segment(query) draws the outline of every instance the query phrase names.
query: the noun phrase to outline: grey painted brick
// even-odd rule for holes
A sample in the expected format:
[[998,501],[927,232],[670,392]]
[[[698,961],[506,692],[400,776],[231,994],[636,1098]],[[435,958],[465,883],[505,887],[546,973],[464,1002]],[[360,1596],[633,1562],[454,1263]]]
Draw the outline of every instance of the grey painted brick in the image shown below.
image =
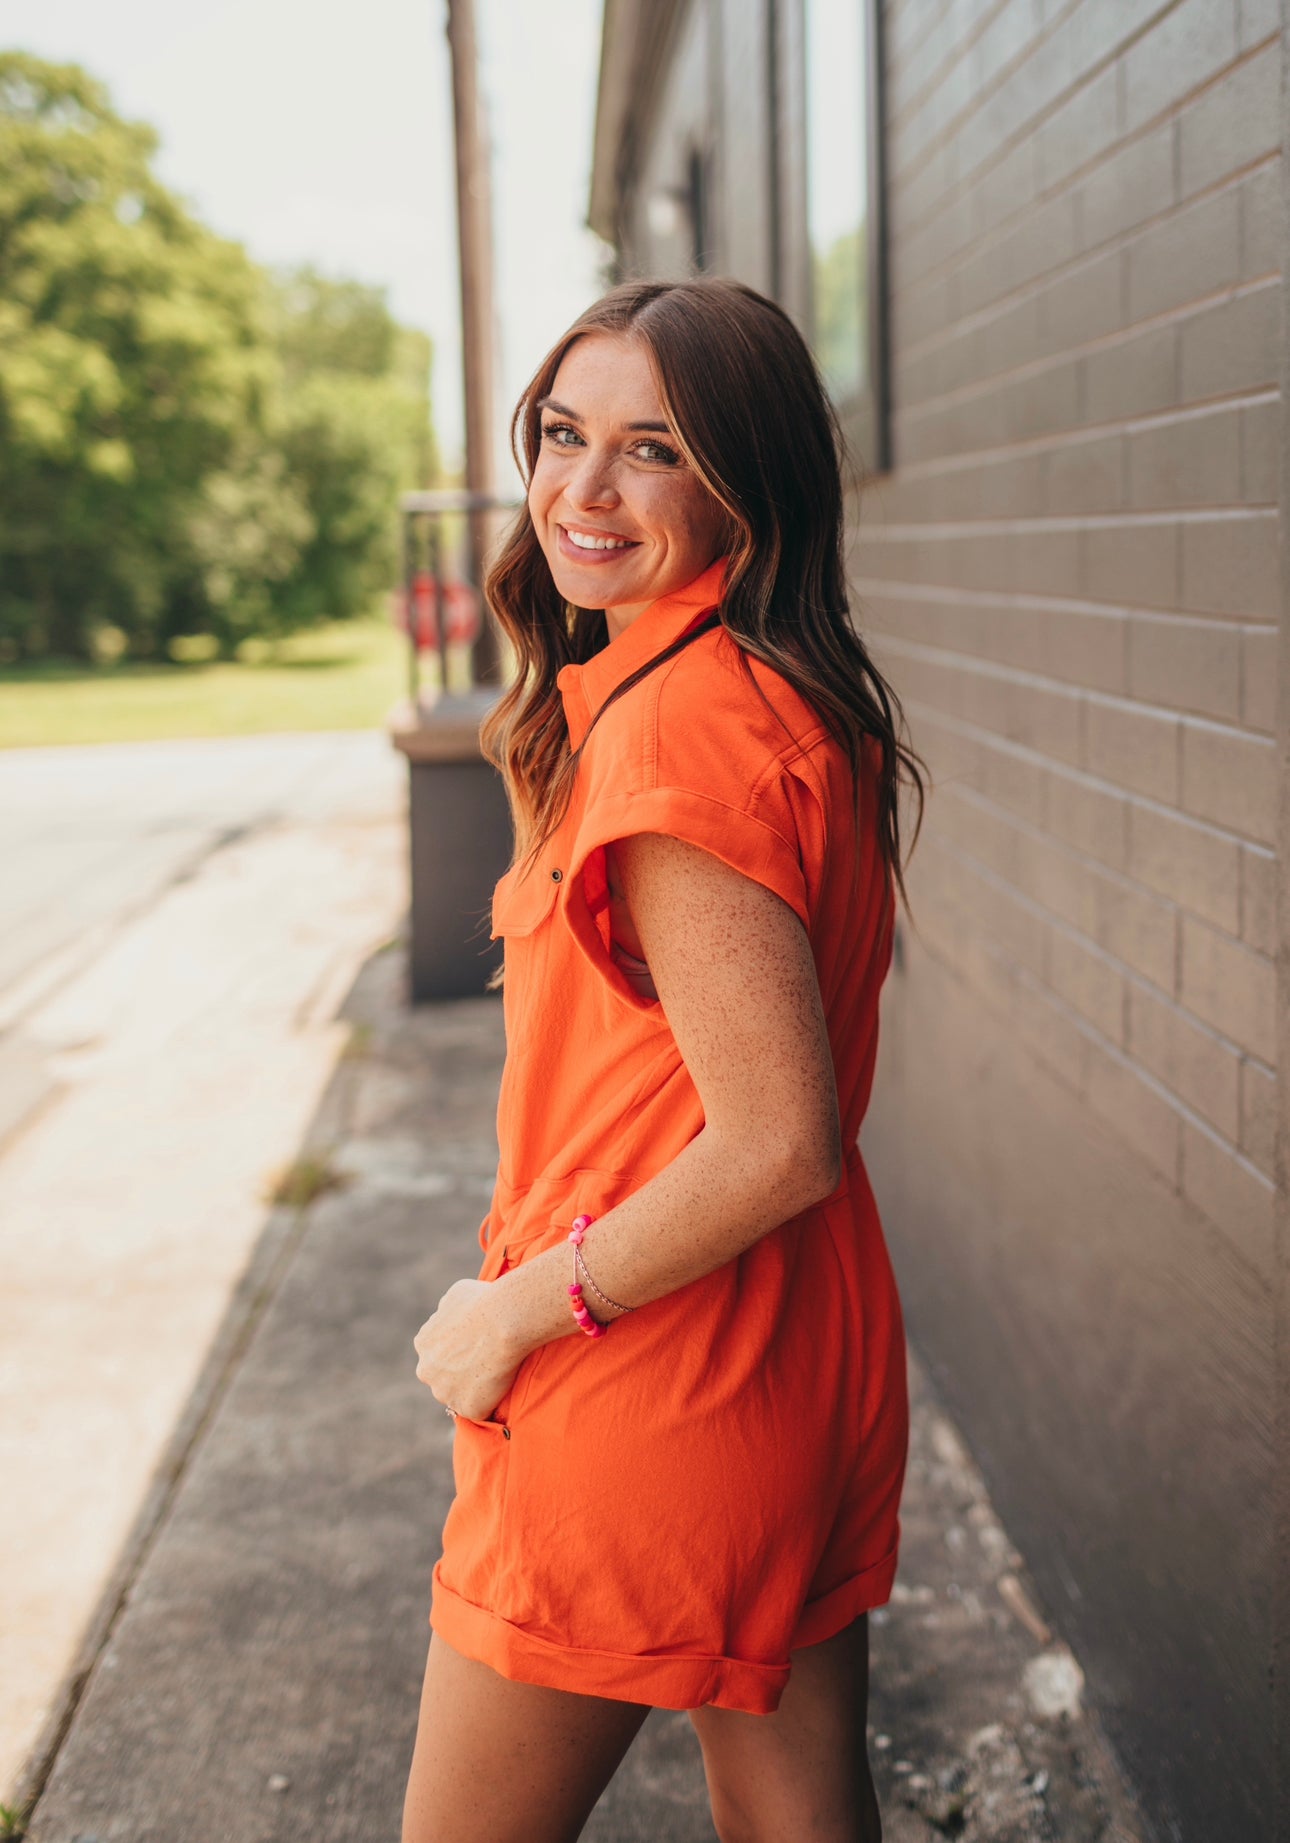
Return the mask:
[[950,279],[948,275],[937,275],[925,278],[907,289],[898,291],[893,287],[891,297],[890,327],[893,355],[900,354],[905,348],[941,334],[953,322],[954,312],[950,296]]
[[1240,186],[1241,228],[1241,276],[1244,281],[1280,273],[1282,244],[1280,157],[1249,176]]
[[1237,56],[1235,0],[1185,0],[1122,54],[1127,128],[1132,129],[1183,99]]
[[1240,1059],[1235,1051],[1204,1026],[1192,1020],[1170,999],[1135,981],[1128,990],[1129,1054],[1234,1143],[1239,1131],[1239,1081]]
[[1129,802],[1120,792],[1095,785],[1086,779],[1051,769],[1045,774],[1044,825],[1053,835],[1114,869],[1123,870],[1128,860]]
[[920,481],[931,517],[947,519],[974,517],[1033,517],[1048,510],[1044,463],[1042,456],[1028,455],[976,459],[947,468]]
[[1084,420],[1092,424],[1155,412],[1173,406],[1178,400],[1178,330],[1172,325],[1150,327],[1101,346],[1084,354],[1080,361],[1084,382]]
[[973,390],[952,401],[913,408],[898,424],[898,451],[906,465],[989,449],[1046,437],[1074,426],[1078,418],[1079,390],[1079,360],[1072,358]]
[[1094,775],[1166,803],[1176,803],[1179,793],[1178,718],[1123,701],[1091,696],[1087,702],[1085,767]]
[[884,668],[903,702],[919,702],[944,715],[970,722],[978,721],[974,706],[980,701],[975,691],[978,675],[959,666],[910,649],[903,640],[888,633],[882,638],[881,653]]
[[1185,196],[1220,180],[1280,146],[1280,47],[1274,46],[1238,66],[1189,104],[1178,117],[1182,190]]
[[1127,694],[1127,619],[1118,612],[1097,613],[1064,609],[1043,610],[1038,618],[1042,637],[1042,668],[1045,674],[1073,684],[1113,694]]
[[1131,432],[1128,436],[1128,505],[1140,509],[1165,509],[1239,502],[1241,494],[1241,411],[1226,407],[1211,413],[1187,416]]
[[1235,283],[1240,277],[1241,220],[1238,192],[1229,188],[1185,206],[1139,233],[1128,247],[1129,317],[1134,322],[1173,309]]
[[1065,99],[1037,126],[1034,136],[1042,185],[1049,189],[1114,143],[1119,133],[1117,82],[1115,68],[1107,68]]
[[968,199],[961,193],[945,197],[921,224],[907,232],[892,248],[893,275],[902,291],[917,286],[926,273],[950,261],[960,252],[971,246],[974,234]]
[[1076,765],[1082,752],[1081,729],[1081,696],[1075,692],[1037,686],[1021,679],[1003,680],[1003,723],[995,725],[1007,738],[1039,753]]
[[1090,249],[1154,217],[1174,202],[1174,122],[1168,120],[1117,148],[1079,184],[1077,215],[1081,248]]
[[916,168],[902,168],[892,157],[892,149],[888,149],[888,191],[897,215],[894,221],[913,226],[922,221],[936,206],[956,180],[956,151],[954,141],[948,141],[931,150]]
[[996,438],[998,442],[1031,440],[1074,428],[1079,418],[1080,360],[1072,356],[1045,368],[1042,373],[1033,372],[1004,383],[994,397]]
[[1133,617],[1129,624],[1129,689],[1133,697],[1206,716],[1237,721],[1241,718],[1241,647],[1239,634],[1227,623],[1190,620],[1175,616],[1156,617]]
[[1280,32],[1281,20],[1279,0],[1238,0],[1239,40],[1242,50],[1246,50]]
[[1183,915],[1180,949],[1180,1000],[1188,1010],[1269,1066],[1276,1060],[1276,971],[1273,959],[1255,952],[1196,917]]
[[1054,446],[1048,453],[1046,469],[1046,510],[1059,516],[1118,511],[1125,503],[1125,437],[1117,432],[1109,435],[1082,436]]
[[1275,628],[1244,629],[1241,636],[1242,658],[1242,722],[1245,727],[1272,734],[1276,727],[1278,680],[1278,634]]
[[1026,137],[977,178],[971,189],[973,220],[977,234],[988,234],[1031,203],[1039,191],[1038,149],[1036,137]]
[[1272,505],[1279,503],[1279,459],[1281,416],[1279,398],[1245,405],[1241,413],[1241,446],[1242,462],[1241,495],[1245,502]]
[[1084,0],[1075,13],[1076,42],[1087,59],[1096,60],[1121,47],[1151,23],[1161,10],[1161,0]]
[[1180,1148],[1181,1116],[1174,1105],[1127,1060],[1090,1041],[1086,1054],[1086,1099],[1091,1109],[1131,1142],[1152,1167],[1172,1186],[1178,1184]]
[[993,78],[1023,52],[1036,34],[1036,21],[1033,0],[1008,0],[983,29],[972,45],[970,57],[973,84],[978,87]]
[[1089,1038],[1085,1030],[1052,995],[1027,976],[1014,975],[1010,978],[1007,1011],[1014,1038],[1020,1049],[1051,1069],[1078,1094],[1084,1087],[1086,1051]]
[[964,259],[957,271],[958,302],[961,312],[977,312],[1003,296],[1070,261],[1077,247],[1074,196],[1066,193],[1046,202],[1043,208],[1030,213],[996,237],[983,242]]
[[993,936],[993,944],[1016,963],[1041,978],[1048,924],[1006,887],[978,877],[971,906],[986,931]]
[[1144,607],[1174,608],[1179,601],[1178,545],[1176,523],[1170,519],[1092,522],[1082,530],[1085,593],[1091,598]]
[[1010,585],[1015,593],[1042,595],[1073,595],[1078,592],[1081,580],[1081,568],[1079,534],[1076,529],[1050,526],[1036,530],[1018,529],[1007,542],[1011,553]]
[[1036,41],[973,115],[965,120],[960,131],[966,169],[970,171],[1023,130],[1052,113],[1073,85],[1081,82],[1105,56],[1118,37],[1133,32],[1155,12],[1159,0],[1085,0],[1083,5],[1055,15],[1050,32]]
[[1127,864],[1130,875],[1154,891],[1235,934],[1239,927],[1240,903],[1241,847],[1230,835],[1164,809],[1136,802],[1129,802]]
[[1275,512],[1251,510],[1212,517],[1186,519],[1182,528],[1180,606],[1192,612],[1220,614],[1247,620],[1275,620],[1280,605],[1280,571],[1278,518]]
[[1277,1086],[1274,1070],[1247,1059],[1242,1063],[1240,1093],[1240,1148],[1265,1176],[1272,1178],[1275,1173],[1277,1110],[1276,1102]]
[[987,377],[1030,362],[1042,355],[1041,300],[1037,293],[1029,293],[999,307],[987,320],[979,322],[969,330],[964,343],[964,381]]
[[1124,256],[1119,248],[1091,258],[1057,276],[1041,295],[1041,344],[1047,352],[1075,349],[1121,329],[1125,322],[1124,299]]
[[1275,1194],[1272,1184],[1258,1174],[1217,1138],[1184,1120],[1181,1157],[1183,1193],[1214,1222],[1228,1241],[1268,1281],[1275,1272],[1273,1208]]
[[1110,873],[1090,873],[1093,914],[1092,936],[1102,947],[1161,988],[1172,990],[1176,975],[1176,918],[1173,906]]
[[1228,300],[1208,305],[1181,322],[1178,329],[1182,400],[1189,401],[1277,384],[1279,369],[1280,301],[1279,283],[1258,285]]
[[942,788],[938,796],[936,824],[938,832],[951,839],[958,850],[965,853],[1008,882],[1017,885],[1018,829],[1012,819],[965,789],[950,787]]
[[1276,809],[1275,748],[1269,739],[1183,717],[1182,768],[1182,804],[1187,811],[1240,834],[1252,842],[1270,845],[1275,841]]
[[948,338],[936,340],[900,356],[892,371],[893,390],[902,408],[907,411],[941,398],[958,383],[967,367],[964,360],[971,347],[971,335],[955,331]]
[[984,751],[980,742],[952,722],[944,719],[923,705],[906,705],[906,714],[916,746],[930,766],[934,779],[934,795],[942,786],[956,783],[971,788],[982,786],[984,779],[980,765]]
[[1247,944],[1269,956],[1274,956],[1278,950],[1277,909],[1277,861],[1274,852],[1246,846],[1241,851],[1241,934]]
[[928,146],[935,142],[970,106],[973,94],[970,61],[962,58],[947,60],[940,64],[933,81],[911,104],[901,117],[888,123],[888,136],[902,162],[916,160]]
[[1047,980],[1053,990],[1111,1041],[1121,1045],[1124,1039],[1125,979],[1122,969],[1107,957],[1061,929],[1055,928],[1049,934]]
[[938,660],[928,652],[912,652],[900,642],[887,642],[888,650],[895,663],[895,681],[901,697],[912,696],[939,710],[1048,757],[1075,763],[1080,753],[1080,694],[1054,686],[1047,686],[1009,670],[980,664],[969,667],[951,658]]
[[999,805],[1035,826],[1042,824],[1046,771],[1035,760],[999,743],[990,742],[981,744],[977,766],[978,784],[985,795]]
[[1097,877],[1101,874],[1042,833],[1019,832],[1017,836],[1015,882],[1032,901],[1081,932],[1092,935],[1095,926]]

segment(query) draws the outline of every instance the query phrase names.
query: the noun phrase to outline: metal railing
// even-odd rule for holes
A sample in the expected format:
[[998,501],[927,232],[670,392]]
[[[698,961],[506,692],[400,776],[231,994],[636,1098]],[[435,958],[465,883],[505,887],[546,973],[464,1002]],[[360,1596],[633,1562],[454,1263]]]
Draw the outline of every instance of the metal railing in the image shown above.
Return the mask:
[[[431,708],[446,698],[469,695],[500,682],[500,662],[496,633],[487,615],[482,590],[484,570],[502,515],[518,510],[523,501],[464,490],[440,489],[404,493],[400,501],[403,532],[403,621],[409,642],[409,699],[414,712]],[[434,666],[432,686],[425,685],[422,666],[428,658]]]

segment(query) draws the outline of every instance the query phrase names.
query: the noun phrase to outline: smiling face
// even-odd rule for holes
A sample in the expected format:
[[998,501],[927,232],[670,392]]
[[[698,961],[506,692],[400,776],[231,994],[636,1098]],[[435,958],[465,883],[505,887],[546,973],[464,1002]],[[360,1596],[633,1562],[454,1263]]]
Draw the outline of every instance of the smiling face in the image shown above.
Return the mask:
[[578,607],[604,609],[612,639],[654,600],[688,584],[722,553],[728,528],[723,509],[685,460],[661,404],[645,346],[637,340],[599,332],[580,336],[563,356],[548,396],[541,401],[541,442],[527,497],[535,532],[561,597]]

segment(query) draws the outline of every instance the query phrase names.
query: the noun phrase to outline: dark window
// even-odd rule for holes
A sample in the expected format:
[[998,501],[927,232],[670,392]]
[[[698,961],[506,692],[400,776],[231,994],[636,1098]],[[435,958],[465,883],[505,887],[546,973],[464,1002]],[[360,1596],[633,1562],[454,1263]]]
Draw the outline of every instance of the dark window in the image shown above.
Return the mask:
[[885,467],[886,458],[879,85],[878,0],[803,0],[807,231],[811,336],[816,357],[844,422],[869,467]]
[[696,272],[701,272],[709,266],[708,233],[708,196],[707,163],[703,151],[695,147],[690,150],[687,167],[687,201],[692,243],[691,252],[692,266]]

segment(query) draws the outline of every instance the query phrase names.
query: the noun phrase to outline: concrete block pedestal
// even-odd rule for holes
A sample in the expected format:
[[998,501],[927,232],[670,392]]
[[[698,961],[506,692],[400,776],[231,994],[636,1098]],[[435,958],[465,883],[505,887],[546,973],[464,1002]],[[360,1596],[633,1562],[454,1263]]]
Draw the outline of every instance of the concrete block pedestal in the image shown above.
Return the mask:
[[479,725],[499,695],[497,686],[442,697],[431,705],[399,704],[386,724],[392,745],[408,758],[411,867],[410,996],[413,1003],[481,995],[501,957],[500,944],[488,938],[492,890],[510,861],[512,826],[502,778],[480,752]]

